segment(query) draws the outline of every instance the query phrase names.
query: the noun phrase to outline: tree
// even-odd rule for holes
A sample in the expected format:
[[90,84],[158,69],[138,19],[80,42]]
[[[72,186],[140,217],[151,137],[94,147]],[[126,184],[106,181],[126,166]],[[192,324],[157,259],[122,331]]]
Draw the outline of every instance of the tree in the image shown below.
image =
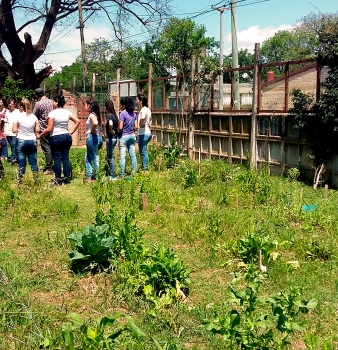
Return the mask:
[[23,81],[19,79],[20,80],[14,80],[10,78],[7,78],[5,82],[1,93],[2,97],[7,98],[5,99],[12,98],[16,100],[16,101],[23,98],[29,98],[34,95],[34,91],[32,90],[27,90],[22,88],[23,84]]
[[190,19],[184,19],[170,18],[155,43],[154,46],[158,53],[158,58],[165,63],[168,71],[174,69],[179,73],[185,74],[189,72],[190,68],[190,63],[192,55],[203,58],[201,51],[204,49],[208,53],[212,53],[213,51],[218,45],[214,38],[205,37],[206,29],[203,25],[198,25]]
[[264,41],[261,50],[261,54],[264,62],[270,63],[271,62],[278,62],[301,59],[315,56],[315,45],[309,45],[309,43],[314,43],[315,38],[314,38],[313,34],[300,29],[301,28],[297,28],[292,30],[285,30],[277,32],[274,36]]
[[[1,0],[0,7],[0,86],[4,84],[5,79],[9,77],[15,80],[22,79],[26,88],[35,88],[39,86],[42,81],[52,73],[52,68],[50,65],[38,72],[35,72],[34,63],[46,50],[52,31],[55,25],[66,21],[74,14],[78,11],[78,0],[54,0],[38,1],[28,5],[25,0]],[[157,21],[161,21],[163,15],[167,16],[169,11],[168,0],[147,0],[143,1],[137,0],[124,1],[112,0],[82,0],[82,5],[83,11],[89,14],[102,12],[106,15],[112,26],[116,36],[119,36],[120,30],[125,25],[130,25],[131,18],[135,18],[141,25],[146,26]],[[19,33],[23,31],[32,23],[41,23],[41,33],[37,42],[33,43],[31,35],[27,32],[24,33],[24,41],[20,40]],[[8,49],[11,59],[7,60],[4,54],[5,47]],[[109,4],[114,6],[114,13],[113,15],[108,12]],[[15,22],[23,18],[24,18],[20,26]]]
[[[244,67],[253,65],[254,59],[254,55],[249,52],[248,49],[240,49],[238,52],[238,66],[240,67]],[[240,77],[239,79],[241,83],[245,82],[249,82],[252,81],[253,77],[253,70],[245,72],[240,73]],[[224,61],[224,67],[227,68],[232,68],[232,54],[231,54],[227,56],[226,57]],[[231,74],[229,73],[225,73],[224,76],[223,81],[226,83],[231,83]]]
[[318,40],[318,59],[321,64],[326,64],[330,67],[325,83],[325,90],[318,101],[314,102],[314,98],[308,94],[304,94],[299,89],[292,92],[294,107],[290,110],[290,114],[293,118],[294,126],[302,132],[309,144],[312,154],[315,171],[313,186],[317,188],[319,181],[327,163],[338,151],[337,136],[338,138],[338,22],[323,25],[317,36]]

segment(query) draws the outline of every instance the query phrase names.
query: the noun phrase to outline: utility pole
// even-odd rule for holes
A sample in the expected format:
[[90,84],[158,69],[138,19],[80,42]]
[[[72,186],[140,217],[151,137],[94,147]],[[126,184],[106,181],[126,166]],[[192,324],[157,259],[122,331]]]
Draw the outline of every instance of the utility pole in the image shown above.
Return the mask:
[[86,53],[85,49],[84,32],[84,25],[82,11],[82,0],[78,0],[79,21],[79,25],[81,42],[81,44],[82,62],[83,80],[83,90],[85,93],[86,87],[87,76],[88,74],[87,68]]
[[223,12],[229,9],[225,7],[221,7],[215,8],[217,7],[211,7],[215,10],[219,11],[220,13],[220,62],[219,62],[221,73],[219,76],[219,110],[223,110],[223,102],[224,104],[223,97],[223,49],[223,43],[224,45],[223,34],[224,31],[223,26]]
[[258,91],[258,77],[260,58],[260,44],[256,42],[255,46],[254,59],[254,70],[253,85],[252,108],[251,132],[251,137],[250,141],[251,145],[251,152],[250,167],[253,171],[257,169],[257,142],[256,138],[257,128],[257,112],[258,102],[260,91]]
[[[232,44],[232,64],[233,68],[238,68],[238,55],[237,34],[237,21],[236,4],[236,0],[231,0],[231,22]],[[234,107],[235,111],[240,109],[240,104],[239,83],[239,71],[235,71],[234,74]]]

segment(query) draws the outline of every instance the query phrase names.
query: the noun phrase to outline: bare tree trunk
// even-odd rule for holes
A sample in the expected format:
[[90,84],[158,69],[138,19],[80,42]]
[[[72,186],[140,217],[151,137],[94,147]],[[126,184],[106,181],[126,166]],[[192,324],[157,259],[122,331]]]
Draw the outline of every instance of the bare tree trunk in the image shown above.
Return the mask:
[[313,188],[316,189],[317,189],[319,182],[321,178],[321,176],[325,169],[325,165],[323,162],[321,165],[315,168],[315,172],[313,184]]

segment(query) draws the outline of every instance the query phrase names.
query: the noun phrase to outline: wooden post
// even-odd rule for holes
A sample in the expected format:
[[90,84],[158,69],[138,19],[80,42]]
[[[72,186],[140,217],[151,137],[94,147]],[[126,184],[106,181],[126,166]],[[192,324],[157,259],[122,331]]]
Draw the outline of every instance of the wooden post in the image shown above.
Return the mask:
[[302,206],[303,196],[304,189],[302,188],[301,187],[300,194],[300,206]]
[[92,73],[92,96],[95,100],[95,93],[96,77],[96,73]]
[[198,171],[200,177],[201,165],[201,148],[199,148],[199,154],[198,158],[199,170]]
[[250,167],[253,171],[257,169],[257,142],[256,138],[257,126],[257,113],[258,99],[261,93],[258,89],[258,81],[259,73],[258,75],[260,56],[260,44],[256,42],[255,46],[254,69],[253,87],[252,106],[251,132],[251,156]]
[[250,210],[254,209],[253,208],[253,194],[254,193],[250,192]]
[[148,72],[148,106],[151,110],[153,106],[153,93],[152,80],[153,68],[152,63],[149,63]]
[[147,197],[146,193],[142,193],[142,208],[144,211],[147,210]]
[[325,184],[324,191],[324,199],[327,199],[328,193],[328,186],[329,185]]
[[[194,95],[195,91],[194,87],[194,83],[191,84],[193,84],[192,91],[190,97],[190,101],[188,129],[188,151],[189,159],[193,161],[194,155],[194,121],[193,123],[194,115]],[[196,56],[192,55],[191,62],[191,79],[192,83],[194,81],[195,69],[195,57]]]
[[115,110],[116,110],[118,117],[119,115],[119,111],[120,113],[119,107],[120,109],[120,102],[119,104],[120,100],[120,68],[118,68],[116,72],[116,90],[118,102],[117,106],[115,106]]

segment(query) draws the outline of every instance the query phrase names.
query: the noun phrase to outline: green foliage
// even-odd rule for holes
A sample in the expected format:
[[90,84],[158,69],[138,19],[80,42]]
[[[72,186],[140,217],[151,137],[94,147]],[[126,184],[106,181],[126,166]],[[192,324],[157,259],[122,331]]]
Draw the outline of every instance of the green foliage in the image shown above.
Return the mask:
[[191,271],[185,266],[181,260],[177,259],[176,255],[171,250],[160,245],[161,246],[154,246],[153,251],[140,266],[140,272],[146,276],[145,281],[144,293],[147,295],[153,294],[160,296],[164,293],[168,293],[173,289],[176,296],[177,291],[181,290],[186,294],[189,290],[190,280],[189,276]]
[[195,54],[197,58],[201,56],[201,49],[204,48],[209,51],[218,46],[214,38],[205,37],[206,29],[203,25],[198,25],[190,19],[180,19],[172,17],[168,20],[156,43],[161,48],[158,55],[160,59],[166,62],[167,68],[176,68],[177,71],[185,74],[188,70],[190,63],[191,56]]
[[82,349],[91,349],[95,350],[100,349],[113,349],[118,337],[120,337],[122,333],[126,332],[138,339],[147,335],[137,326],[131,317],[127,317],[127,324],[123,327],[116,325],[117,321],[121,316],[125,316],[121,312],[117,312],[112,316],[108,316],[99,318],[93,327],[85,323],[79,315],[74,313],[67,315],[71,322],[63,323],[62,328],[62,335],[65,344],[69,350]]
[[2,95],[6,98],[12,98],[16,100],[23,99],[21,98],[26,98],[30,99],[34,94],[34,90],[25,89],[24,86],[24,81],[21,79],[16,80],[9,78],[8,77],[5,81],[4,86],[2,90]]
[[[259,289],[263,282],[265,276],[253,266],[249,266],[248,270],[244,274],[238,273],[234,273],[235,280],[228,285],[228,307],[226,312],[221,314],[214,320],[204,322],[205,328],[213,334],[220,334],[230,349],[285,349],[289,342],[288,337],[294,332],[303,330],[299,320],[300,314],[308,313],[311,309],[316,308],[317,302],[315,299],[308,301],[298,298],[302,295],[300,291],[293,289],[289,292],[283,292],[265,298],[259,297]],[[236,288],[236,284],[244,283],[244,288]]]
[[176,130],[172,135],[170,141],[170,145],[167,150],[166,148],[163,153],[167,168],[170,168],[177,164],[180,158],[182,152],[182,148],[177,144],[178,137],[178,133]]
[[273,37],[269,38],[263,42],[261,50],[261,54],[263,57],[264,62],[278,62],[294,60],[302,58],[302,59],[312,57],[315,55],[315,50],[317,41],[314,35],[304,30],[300,30],[299,28],[296,28],[292,30],[286,30],[278,31]]
[[300,172],[298,168],[295,168],[294,167],[290,168],[287,172],[287,177],[290,182],[294,182],[297,181],[300,175]]
[[317,260],[317,259],[324,262],[330,260],[333,252],[332,251],[332,247],[330,247],[328,243],[324,241],[319,241],[318,238],[312,238],[306,245],[306,254],[305,252],[306,259],[311,260]]
[[236,177],[236,181],[240,184],[242,192],[249,194],[252,193],[256,202],[261,203],[266,202],[269,197],[271,188],[271,183],[268,166],[264,166],[261,171],[252,171],[248,169],[245,171],[239,172]]
[[144,245],[143,237],[144,231],[136,226],[134,222],[135,218],[135,214],[132,212],[127,212],[124,217],[124,221],[120,222],[119,228],[114,230],[113,235],[116,240],[114,246],[114,250],[116,255],[126,260],[135,262],[142,258],[145,250]]
[[172,171],[171,176],[171,180],[180,184],[185,188],[190,188],[197,184],[198,182],[198,172],[197,168],[196,163],[188,161],[187,161],[180,163],[178,167]]
[[81,273],[90,271],[92,272],[96,272],[109,269],[110,265],[110,259],[114,256],[113,246],[115,237],[109,235],[109,225],[103,225],[99,226],[86,226],[81,233],[72,233],[68,236],[68,240],[72,242],[75,249],[68,254],[71,264],[71,269],[76,273]]
[[267,263],[271,257],[275,260],[277,256],[276,250],[278,245],[278,241],[272,241],[267,233],[262,230],[258,230],[256,233],[253,229],[249,234],[239,239],[238,240],[235,247],[234,252],[237,255],[242,259],[244,263],[248,264],[252,263],[256,263],[258,260],[259,251],[261,250],[262,254],[262,262]]
[[[301,131],[309,144],[312,153],[314,166],[317,167],[325,165],[337,152],[336,139],[337,137],[338,123],[337,115],[338,111],[338,69],[337,67],[338,57],[336,49],[338,33],[337,15],[327,16],[322,14],[317,17],[312,18],[307,30],[313,30],[317,35],[319,39],[319,59],[321,64],[325,64],[329,66],[329,71],[325,82],[326,88],[318,100],[314,102],[314,98],[311,95],[303,93],[299,90],[295,90],[291,93],[294,106],[289,111],[295,127]],[[316,181],[317,171],[316,171],[314,184]]]

